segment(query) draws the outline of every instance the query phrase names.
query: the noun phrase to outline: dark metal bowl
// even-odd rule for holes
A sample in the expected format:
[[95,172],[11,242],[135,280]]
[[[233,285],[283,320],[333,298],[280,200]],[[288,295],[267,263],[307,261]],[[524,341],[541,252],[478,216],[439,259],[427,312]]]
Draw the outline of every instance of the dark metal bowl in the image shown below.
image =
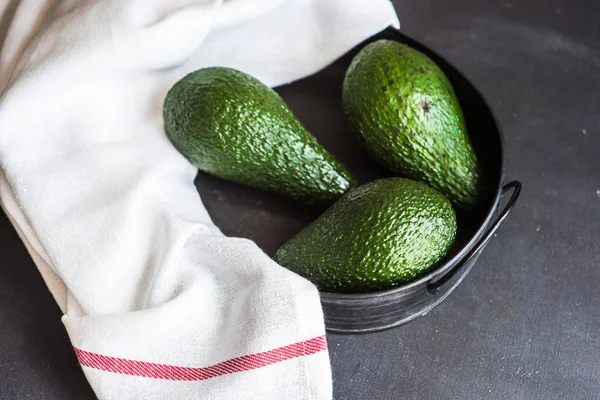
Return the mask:
[[[358,46],[326,69],[310,77],[276,89],[304,124],[328,150],[338,157],[355,175],[361,184],[391,174],[374,162],[358,144],[344,117],[341,105],[341,91],[344,74],[354,55],[367,44],[378,39],[389,39],[404,43],[426,54],[438,64],[452,82],[464,113],[470,137],[490,187],[489,194],[480,210],[466,214],[458,214],[458,232],[456,240],[448,256],[427,274],[417,280],[390,290],[359,294],[321,293],[327,331],[355,333],[376,331],[397,326],[426,313],[449,295],[471,269],[485,246],[517,200],[521,189],[520,182],[504,183],[503,137],[500,126],[487,103],[477,89],[459,72],[441,57],[421,44],[405,36],[395,29],[389,28]],[[200,173],[197,180],[197,185],[206,206],[213,219],[226,235],[251,238],[271,256],[288,239],[318,216],[324,210],[304,206],[279,196],[228,182]],[[502,197],[509,191],[513,191],[505,207],[497,214]]]

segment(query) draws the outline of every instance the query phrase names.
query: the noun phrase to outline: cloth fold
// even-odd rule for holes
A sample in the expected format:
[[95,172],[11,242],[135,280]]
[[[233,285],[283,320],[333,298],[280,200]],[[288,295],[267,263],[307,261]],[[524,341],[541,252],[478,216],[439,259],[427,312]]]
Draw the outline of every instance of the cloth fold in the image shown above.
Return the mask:
[[185,74],[202,67],[219,65],[239,69],[274,87],[307,76],[326,66],[359,42],[390,25],[399,25],[392,5],[386,0],[45,0],[6,0],[0,7],[0,203],[28,249],[64,315],[63,321],[84,371],[96,394],[103,399],[248,399],[331,399],[331,377],[319,296],[312,284],[278,265],[249,240],[225,237],[210,219],[193,184],[196,171],[173,147],[162,130],[162,103],[169,88]]

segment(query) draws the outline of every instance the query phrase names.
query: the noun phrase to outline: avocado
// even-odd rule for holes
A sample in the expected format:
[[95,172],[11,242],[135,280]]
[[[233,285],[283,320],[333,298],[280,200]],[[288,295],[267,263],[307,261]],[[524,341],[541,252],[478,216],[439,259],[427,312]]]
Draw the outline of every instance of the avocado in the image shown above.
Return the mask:
[[316,220],[283,245],[276,253],[275,260],[285,267],[312,281],[321,291],[336,292],[360,292],[385,289],[413,280],[427,271],[445,256],[453,243],[457,229],[455,212],[450,202],[440,193],[426,184],[408,179],[395,177],[376,180],[351,190],[331,206]]
[[164,124],[166,133],[176,148],[193,164],[201,170],[220,178],[280,193],[305,203],[331,203],[344,194],[355,181],[349,171],[322,146],[303,126],[275,91],[248,75],[230,68],[216,67],[201,69],[189,74],[176,83],[167,94],[164,104]]
[[441,192],[457,207],[468,210],[475,207],[481,194],[482,176],[475,152],[468,137],[463,114],[451,83],[437,65],[424,54],[403,44],[389,40],[379,40],[364,47],[354,58],[346,73],[343,85],[343,108],[352,129],[358,136],[361,143],[372,157],[395,173],[427,183]]

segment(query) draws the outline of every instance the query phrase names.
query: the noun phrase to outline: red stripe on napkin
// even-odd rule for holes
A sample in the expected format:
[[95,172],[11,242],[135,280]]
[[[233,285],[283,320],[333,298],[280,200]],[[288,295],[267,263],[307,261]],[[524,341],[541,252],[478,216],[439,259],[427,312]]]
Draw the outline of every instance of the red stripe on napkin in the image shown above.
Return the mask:
[[75,352],[82,366],[110,372],[152,378],[161,379],[191,381],[204,380],[223,375],[255,369],[290,359],[310,355],[327,349],[326,336],[320,336],[309,340],[303,341],[267,351],[248,355],[232,359],[207,367],[201,367],[197,368],[176,366],[139,361],[107,356],[86,351],[75,348]]

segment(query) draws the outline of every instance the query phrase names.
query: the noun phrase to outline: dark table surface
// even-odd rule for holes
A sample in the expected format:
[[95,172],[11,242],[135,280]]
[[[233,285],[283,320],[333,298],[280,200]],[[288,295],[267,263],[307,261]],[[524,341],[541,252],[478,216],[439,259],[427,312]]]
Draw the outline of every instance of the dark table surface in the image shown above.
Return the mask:
[[[392,330],[360,336],[328,335],[334,380],[335,399],[600,399],[600,52],[600,2],[593,0],[418,0],[394,0],[403,25],[403,32],[432,47],[461,70],[478,86],[493,107],[505,131],[507,180],[520,179],[525,190],[516,208],[487,247],[473,271],[446,301],[422,318]],[[95,398],[79,367],[60,320],[61,315],[28,254],[4,215],[0,216],[0,399],[90,399]]]

